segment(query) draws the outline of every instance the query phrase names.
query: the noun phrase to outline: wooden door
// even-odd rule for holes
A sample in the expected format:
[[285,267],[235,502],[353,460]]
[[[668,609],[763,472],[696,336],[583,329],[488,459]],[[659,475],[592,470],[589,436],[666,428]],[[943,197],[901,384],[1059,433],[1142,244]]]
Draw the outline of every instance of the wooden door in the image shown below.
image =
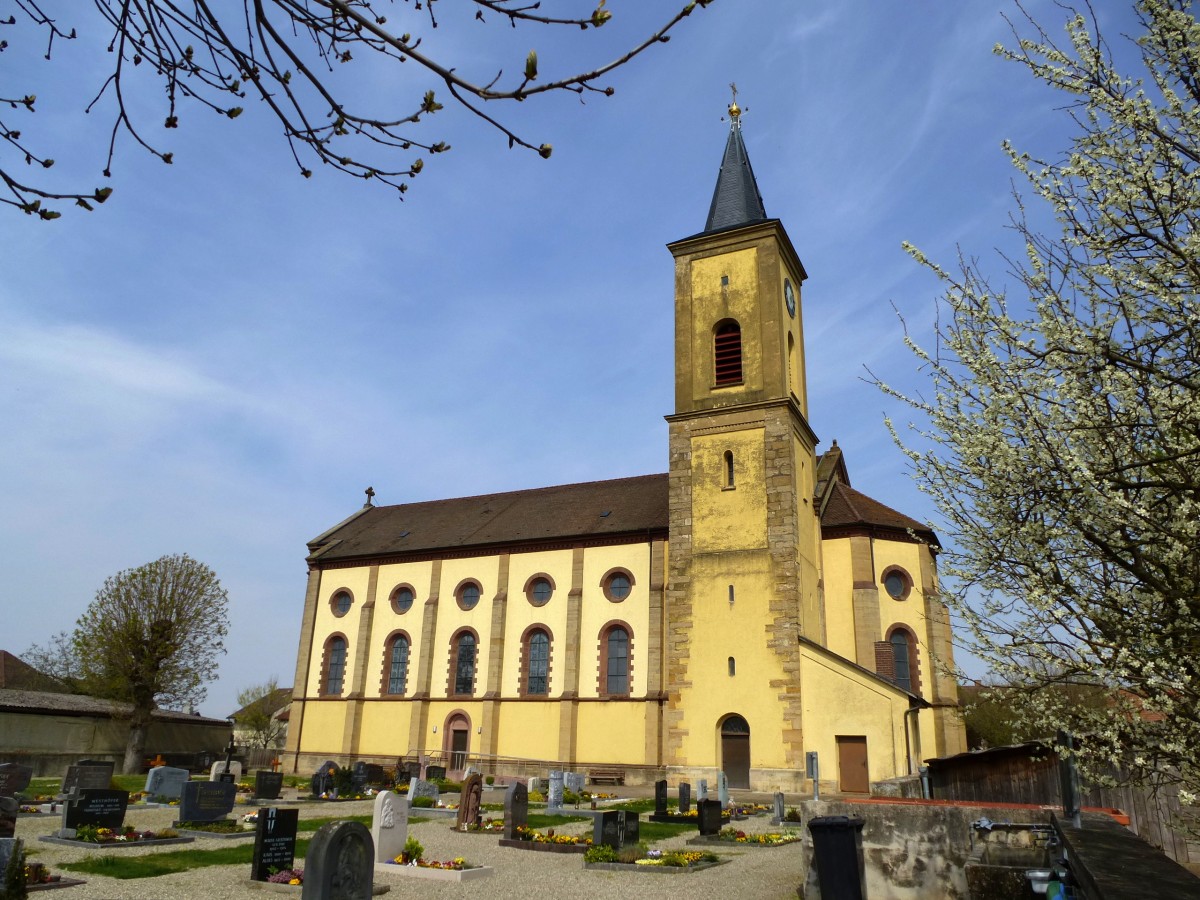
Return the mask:
[[466,767],[469,733],[466,728],[457,727],[452,730],[451,737],[451,768],[455,780],[459,779]]
[[727,718],[722,725],[721,738],[721,767],[726,776],[728,787],[747,790],[750,788],[750,727],[742,716],[732,715]]
[[837,742],[839,765],[839,791],[850,793],[869,793],[869,778],[867,756],[867,741],[865,736],[837,736]]

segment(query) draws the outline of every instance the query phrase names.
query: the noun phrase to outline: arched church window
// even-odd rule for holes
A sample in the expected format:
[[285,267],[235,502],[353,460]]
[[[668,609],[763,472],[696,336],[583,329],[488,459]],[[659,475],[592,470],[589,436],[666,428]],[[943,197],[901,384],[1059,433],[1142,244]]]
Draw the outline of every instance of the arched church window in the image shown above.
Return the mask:
[[727,489],[731,489],[735,487],[734,453],[728,449],[723,456],[723,486]]
[[909,630],[900,626],[893,628],[888,638],[892,648],[894,659],[894,678],[897,685],[903,689],[912,693],[919,693],[919,677],[917,665],[917,651],[915,638]]
[[470,696],[474,693],[476,670],[477,648],[478,643],[475,633],[468,629],[457,634],[452,640],[452,653],[450,673],[451,677],[451,691],[453,695]]
[[410,650],[410,642],[408,636],[402,632],[391,636],[385,646],[385,694],[390,695],[403,695],[406,689]]
[[735,320],[725,320],[716,327],[714,335],[714,383],[719,386],[742,383],[742,346],[740,326]]
[[343,689],[347,649],[347,640],[340,635],[333,635],[326,643],[325,649],[321,695],[340,695]]
[[549,694],[550,637],[545,630],[538,628],[529,632],[525,638],[524,655],[524,674],[522,687],[524,695],[543,696]]
[[631,688],[631,632],[624,623],[611,623],[602,630],[600,644],[600,679],[599,690],[604,696],[629,696]]

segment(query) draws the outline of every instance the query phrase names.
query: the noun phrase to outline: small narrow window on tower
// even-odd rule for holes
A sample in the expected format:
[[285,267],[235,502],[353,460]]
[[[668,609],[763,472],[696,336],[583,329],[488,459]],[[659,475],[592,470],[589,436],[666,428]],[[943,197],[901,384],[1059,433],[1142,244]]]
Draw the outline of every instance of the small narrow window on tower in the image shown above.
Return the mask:
[[717,325],[714,335],[714,379],[717,386],[740,384],[742,380],[742,347],[740,327],[736,321],[726,320]]
[[733,605],[735,601],[735,594],[734,587],[731,583],[728,587],[728,600],[731,605]]
[[726,288],[729,284],[729,275],[721,275],[721,285]]
[[736,662],[734,657],[730,656],[728,659],[728,672],[729,676],[735,676],[736,672]]
[[727,450],[724,454],[724,488],[731,489],[735,487],[734,460],[734,456],[732,452]]

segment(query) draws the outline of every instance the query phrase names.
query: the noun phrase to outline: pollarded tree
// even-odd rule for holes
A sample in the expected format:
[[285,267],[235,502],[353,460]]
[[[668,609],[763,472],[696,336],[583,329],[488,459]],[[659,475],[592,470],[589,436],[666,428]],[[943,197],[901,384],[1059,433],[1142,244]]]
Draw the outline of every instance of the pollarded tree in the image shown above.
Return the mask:
[[[933,380],[928,397],[904,397],[917,414],[919,437],[906,448],[921,489],[935,500],[951,539],[941,568],[951,587],[946,597],[972,626],[975,652],[989,661],[1001,681],[1023,688],[1022,713],[1037,734],[1052,734],[1059,725],[1087,735],[1082,761],[1095,775],[1114,759],[1145,779],[1175,781],[1186,803],[1200,793],[1200,461],[1200,29],[1186,0],[1138,0],[1135,7],[1142,30],[1134,44],[1146,72],[1137,80],[1121,74],[1089,8],[1072,14],[1062,46],[1027,16],[1031,37],[999,52],[1065,95],[1078,132],[1064,158],[1043,162],[1007,146],[1012,162],[1062,226],[1058,234],[1041,233],[1020,211],[1013,223],[1024,244],[1024,259],[1007,259],[1007,277],[1017,290],[1000,290],[977,260],[965,259],[951,272],[910,251],[946,284],[935,349],[912,346]],[[1104,687],[1108,703],[1082,706],[1065,702],[1061,683]]]
[[[551,145],[524,140],[484,106],[497,101],[523,101],[549,92],[610,95],[614,90],[600,79],[652,46],[669,40],[669,32],[697,6],[706,7],[712,0],[682,0],[662,26],[639,40],[632,37],[615,59],[594,65],[571,59],[569,71],[542,72],[536,50],[521,54],[510,69],[466,74],[480,62],[455,44],[455,25],[504,27],[533,26],[593,31],[614,19],[604,0],[556,0],[553,13],[528,0],[474,0],[446,14],[451,28],[438,31],[441,0],[91,0],[100,19],[89,19],[79,0],[60,6],[55,0],[18,0],[15,13],[0,22],[0,51],[16,49],[32,29],[46,49],[17,80],[10,77],[0,102],[21,113],[36,110],[32,65],[70,53],[72,40],[105,45],[112,55],[87,110],[111,110],[112,126],[104,175],[110,177],[116,143],[122,133],[166,164],[174,159],[151,128],[176,129],[189,102],[233,120],[253,101],[277,118],[299,172],[308,178],[317,162],[356,177],[374,180],[402,193],[424,166],[423,155],[449,151],[447,142],[423,135],[417,124],[440,110],[446,97],[502,133],[509,143],[550,157]],[[47,220],[61,215],[42,201],[67,200],[89,210],[112,192],[108,187],[81,192],[52,190],[45,178],[54,160],[21,132],[30,127],[9,119],[0,125],[0,201]],[[381,95],[376,84],[383,77],[401,80],[407,89]],[[163,89],[163,102],[156,106],[146,88]],[[380,61],[398,68],[384,76],[374,63]],[[29,167],[24,175],[14,164],[20,159]],[[456,51],[466,59],[446,58]]]
[[183,709],[199,704],[206,695],[206,683],[216,678],[216,658],[224,652],[224,639],[228,632],[227,595],[211,568],[185,555],[172,555],[109,577],[78,621],[71,640],[78,670],[89,694],[131,704],[130,732],[124,760],[124,772],[137,772],[142,762],[147,734],[153,710],[160,707]]

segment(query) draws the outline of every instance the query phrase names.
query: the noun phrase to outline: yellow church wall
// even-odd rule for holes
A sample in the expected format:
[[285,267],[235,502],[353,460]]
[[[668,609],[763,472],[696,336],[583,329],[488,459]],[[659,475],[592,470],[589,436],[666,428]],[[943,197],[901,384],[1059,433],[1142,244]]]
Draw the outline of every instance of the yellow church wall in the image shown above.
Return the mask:
[[398,700],[378,700],[364,703],[360,718],[358,751],[360,755],[400,756],[415,748],[408,748],[410,723],[413,708],[411,703]]
[[[757,312],[759,301],[758,248],[748,248],[710,257],[692,259],[690,289],[693,360],[695,365],[693,389],[696,399],[726,392],[729,388],[713,389],[714,377],[712,358],[713,328],[721,319],[735,318],[742,327],[742,390],[761,391],[763,383],[761,338],[747,327],[760,321]],[[722,276],[728,276],[728,285],[721,285]]]
[[[298,739],[300,751],[304,753],[335,755],[343,752],[342,742],[345,726],[345,718],[348,707],[347,703],[336,700],[310,700],[304,703],[302,726]],[[289,725],[289,733],[295,728],[296,722]]]
[[906,757],[903,716],[908,707],[908,699],[898,690],[893,690],[856,669],[829,657],[814,648],[801,645],[805,749],[819,753],[822,783],[836,787],[838,776],[837,736],[862,736],[866,738],[869,780],[874,781],[905,774]]
[[[461,628],[472,628],[478,636],[476,652],[476,694],[481,695],[485,691],[489,659],[493,599],[498,589],[499,557],[494,555],[443,560],[438,595],[439,612],[432,650],[432,670],[431,693],[433,697],[446,697],[452,636]],[[456,600],[456,590],[462,582],[469,579],[477,582],[481,588],[479,602],[470,610],[461,609]]]
[[558,758],[561,702],[508,702],[502,705],[499,727],[499,741],[500,755],[530,759],[553,760]]
[[[644,696],[647,689],[648,662],[647,654],[650,632],[649,602],[650,594],[650,545],[645,543],[589,548],[584,554],[579,657],[579,697],[598,697],[600,633],[606,624],[615,620],[626,622],[632,631],[631,657],[632,673],[630,696]],[[630,594],[623,602],[612,602],[605,596],[601,581],[612,568],[624,568],[634,577]]]
[[[428,598],[432,566],[431,561],[380,566],[377,581],[377,596],[368,650],[370,655],[364,692],[365,697],[380,697],[382,693],[384,672],[387,666],[385,655],[386,642],[390,636],[399,631],[406,633],[410,640],[407,693],[412,693],[421,658],[422,617],[425,602]],[[390,602],[392,594],[400,585],[408,585],[414,592],[414,602],[406,613],[398,613]]]
[[809,414],[807,388],[807,378],[805,361],[801,278],[785,262],[779,270],[778,296],[782,299],[785,295],[785,280],[790,279],[796,299],[796,312],[794,318],[785,314],[785,329],[783,338],[786,344],[788,334],[792,337],[792,343],[781,348],[781,355],[788,360],[788,383],[790,391],[795,397],[803,415],[807,419]]
[[[914,685],[914,692],[931,699],[934,671],[931,661],[929,628],[925,612],[925,593],[921,580],[921,555],[928,552],[926,546],[916,543],[876,539],[873,544],[876,582],[879,588],[880,630],[881,639],[886,640],[889,629],[897,625],[904,625],[915,635],[918,646],[918,666],[920,685]],[[914,584],[906,599],[898,600],[892,598],[882,584],[885,571],[892,566],[899,566],[905,570]]]
[[[520,691],[520,664],[522,649],[522,635],[533,625],[545,626],[551,636],[549,696],[560,696],[563,690],[567,635],[567,609],[572,580],[573,551],[565,550],[512,554],[509,563],[509,587],[504,633],[505,656],[501,691],[504,696],[517,696]],[[525,591],[526,584],[536,575],[546,575],[553,585],[553,595],[544,606],[539,607],[530,602]]]
[[591,763],[625,763],[658,762],[644,760],[644,735],[646,726],[647,704],[643,702],[581,702],[578,707],[578,737],[576,759]]
[[[309,681],[307,687],[307,696],[314,697],[320,695],[322,670],[322,660],[326,643],[335,633],[346,637],[347,647],[343,696],[351,691],[350,679],[358,656],[363,650],[357,646],[360,621],[364,605],[368,601],[369,567],[356,567],[323,572],[314,622],[313,659],[309,671]],[[349,591],[353,599],[353,605],[345,615],[335,616],[331,606],[332,596],[343,590]]]
[[[710,551],[732,551],[762,548],[767,544],[766,498],[763,453],[763,432],[761,427],[694,437],[692,441],[692,508],[693,552],[699,554]],[[734,487],[727,487],[725,452],[732,452],[734,463]]]
[[835,653],[853,661],[856,655],[854,610],[852,602],[853,586],[851,543],[848,537],[823,541],[822,546],[824,597],[826,614],[826,646]]

